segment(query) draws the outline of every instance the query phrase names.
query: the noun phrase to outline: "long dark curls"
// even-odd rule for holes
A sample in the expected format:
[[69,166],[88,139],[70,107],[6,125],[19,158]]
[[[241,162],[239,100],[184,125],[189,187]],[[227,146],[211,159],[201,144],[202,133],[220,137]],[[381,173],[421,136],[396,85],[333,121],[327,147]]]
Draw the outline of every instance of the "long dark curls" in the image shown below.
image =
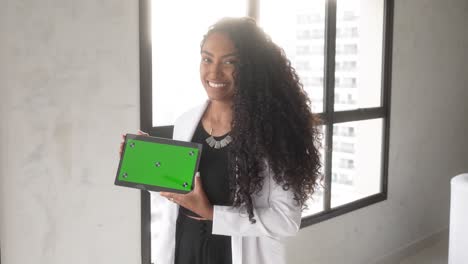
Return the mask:
[[264,177],[262,173],[268,166],[274,174],[274,180],[285,190],[291,189],[294,194],[294,199],[302,209],[308,208],[305,203],[317,188],[320,175],[319,170],[321,166],[318,148],[320,141],[320,133],[317,127],[318,119],[311,113],[310,100],[305,92],[297,74],[281,48],[273,42],[265,32],[257,26],[255,20],[248,18],[224,18],[212,26],[204,37],[201,45],[203,46],[207,36],[214,32],[226,33],[234,44],[237,50],[239,62],[236,66],[234,77],[236,88],[233,100],[233,115],[231,135],[233,140],[229,147],[229,174],[233,206],[245,205],[251,222],[255,224],[252,195],[259,192],[262,188]]

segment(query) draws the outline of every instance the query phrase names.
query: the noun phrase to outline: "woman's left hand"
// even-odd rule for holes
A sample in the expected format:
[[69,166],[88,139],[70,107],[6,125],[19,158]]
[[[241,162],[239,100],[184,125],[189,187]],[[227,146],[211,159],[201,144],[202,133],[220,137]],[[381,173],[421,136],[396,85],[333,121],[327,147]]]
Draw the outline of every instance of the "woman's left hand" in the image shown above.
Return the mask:
[[206,195],[204,191],[201,183],[201,179],[199,173],[197,172],[194,183],[194,189],[190,192],[186,194],[181,194],[169,192],[160,192],[160,195],[180,205],[204,218],[208,220],[213,220],[213,207]]

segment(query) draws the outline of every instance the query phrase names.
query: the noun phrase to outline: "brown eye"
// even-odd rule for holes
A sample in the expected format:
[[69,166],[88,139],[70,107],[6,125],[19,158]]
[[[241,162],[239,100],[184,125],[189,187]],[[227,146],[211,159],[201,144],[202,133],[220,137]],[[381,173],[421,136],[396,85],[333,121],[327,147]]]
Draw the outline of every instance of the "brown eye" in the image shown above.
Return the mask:
[[230,65],[236,64],[236,61],[234,60],[228,60],[224,62],[225,64]]

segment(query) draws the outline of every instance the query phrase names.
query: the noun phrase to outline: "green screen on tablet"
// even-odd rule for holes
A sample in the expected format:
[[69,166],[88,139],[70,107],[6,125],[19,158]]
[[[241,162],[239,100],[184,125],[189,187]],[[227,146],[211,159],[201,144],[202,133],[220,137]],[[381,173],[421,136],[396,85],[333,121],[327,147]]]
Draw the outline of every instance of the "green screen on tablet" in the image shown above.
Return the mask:
[[123,150],[118,169],[115,181],[116,185],[129,187],[153,191],[165,191],[181,193],[189,193],[193,188],[193,181],[195,173],[197,172],[202,148],[201,144],[140,135],[127,134],[125,138]]

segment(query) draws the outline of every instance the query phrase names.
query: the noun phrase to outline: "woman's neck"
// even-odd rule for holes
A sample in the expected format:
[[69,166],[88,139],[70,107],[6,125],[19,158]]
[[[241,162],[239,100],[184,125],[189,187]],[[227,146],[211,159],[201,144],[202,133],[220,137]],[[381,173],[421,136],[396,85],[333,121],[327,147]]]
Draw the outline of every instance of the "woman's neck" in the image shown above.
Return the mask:
[[214,101],[210,101],[207,111],[206,116],[212,121],[218,123],[223,123],[227,122],[230,123],[232,119],[232,102]]
[[227,133],[231,130],[232,112],[232,102],[216,101],[210,101],[206,112],[205,113],[202,121],[206,131],[210,132],[212,129],[212,134],[215,136],[222,135]]

